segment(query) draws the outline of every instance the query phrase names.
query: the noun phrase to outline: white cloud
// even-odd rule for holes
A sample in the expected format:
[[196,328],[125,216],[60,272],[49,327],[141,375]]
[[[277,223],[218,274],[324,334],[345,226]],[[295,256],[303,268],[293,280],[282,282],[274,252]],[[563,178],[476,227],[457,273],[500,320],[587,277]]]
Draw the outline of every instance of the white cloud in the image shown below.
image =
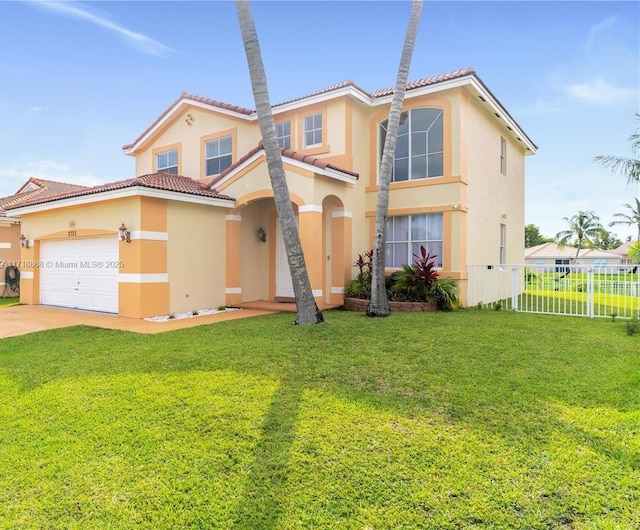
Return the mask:
[[590,28],[584,50],[587,57],[591,56],[597,48],[599,36],[614,26],[618,19],[618,15],[616,15],[607,17],[600,22],[594,25]]
[[594,80],[582,83],[570,85],[563,87],[566,94],[575,99],[585,103],[596,105],[607,105],[625,102],[637,97],[637,89],[618,87],[599,77]]
[[91,23],[111,31],[122,37],[135,49],[145,54],[163,57],[176,50],[173,49],[145,35],[130,30],[125,27],[114,22],[103,16],[100,16],[89,11],[69,4],[65,2],[40,0],[35,0],[37,4],[45,8],[63,15],[85,20]]

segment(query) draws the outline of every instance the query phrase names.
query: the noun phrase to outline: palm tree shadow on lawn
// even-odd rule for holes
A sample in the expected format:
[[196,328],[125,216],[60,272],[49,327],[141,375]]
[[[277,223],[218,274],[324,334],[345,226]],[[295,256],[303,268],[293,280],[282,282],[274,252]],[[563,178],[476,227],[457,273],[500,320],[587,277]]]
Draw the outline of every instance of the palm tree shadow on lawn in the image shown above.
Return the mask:
[[295,430],[302,393],[302,387],[294,381],[283,380],[275,393],[264,418],[260,439],[254,451],[254,459],[246,481],[246,488],[238,500],[233,527],[251,529],[271,529],[277,527],[284,515],[283,501],[286,497],[286,485],[289,474],[289,463],[291,448],[295,438]]

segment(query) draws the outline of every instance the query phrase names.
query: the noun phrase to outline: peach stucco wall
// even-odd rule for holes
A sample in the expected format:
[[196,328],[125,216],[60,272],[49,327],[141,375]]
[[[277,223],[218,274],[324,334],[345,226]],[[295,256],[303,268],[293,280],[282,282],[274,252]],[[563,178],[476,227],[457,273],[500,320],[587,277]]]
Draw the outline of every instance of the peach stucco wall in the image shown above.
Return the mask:
[[167,244],[167,270],[170,280],[169,297],[169,313],[174,313],[209,308],[214,308],[225,304],[225,219],[226,209],[202,205],[171,201],[167,208],[167,230],[169,237]]
[[[467,116],[468,192],[469,221],[468,225],[467,254],[468,262],[474,264],[495,264],[499,262],[500,224],[506,225],[506,263],[523,263],[524,257],[524,153],[523,148],[516,144],[506,130],[501,128],[475,100],[470,99],[467,108]],[[500,171],[500,140],[502,136],[507,142],[507,170],[504,176]]]

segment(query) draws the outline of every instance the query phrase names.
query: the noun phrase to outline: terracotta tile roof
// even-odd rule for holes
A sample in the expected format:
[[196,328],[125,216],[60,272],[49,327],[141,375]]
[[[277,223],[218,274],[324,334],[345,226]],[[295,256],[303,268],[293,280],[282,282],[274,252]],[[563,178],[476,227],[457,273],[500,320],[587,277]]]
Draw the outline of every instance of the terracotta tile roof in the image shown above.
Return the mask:
[[[8,197],[0,198],[0,216],[6,216],[6,209],[14,208],[32,200],[54,196],[63,193],[77,191],[88,188],[85,186],[36,178],[32,177],[21,186],[17,193]],[[22,189],[29,188],[30,183],[39,187],[34,189],[32,188],[20,193]]]
[[[181,100],[186,99],[206,104],[212,106],[250,116],[254,116],[256,111],[235,105],[199,96],[185,92],[182,92],[180,96],[142,133],[132,142],[122,147],[123,150],[128,150],[136,144],[158,124]],[[344,80],[306,95],[272,105],[272,108],[274,108],[315,96],[332,92],[347,87],[351,87],[359,91],[364,95],[374,99],[388,95],[393,94],[393,87],[389,88],[380,89],[370,93],[357,86],[353,80]],[[444,81],[461,77],[475,73],[474,68],[467,68],[452,72],[410,82],[407,86],[407,90],[418,88]]]
[[[347,170],[331,164],[323,160],[289,149],[281,148],[281,153],[283,157],[295,160],[323,169],[331,169],[359,179],[359,174],[355,172]],[[228,168],[217,176],[212,181],[204,180],[201,185],[205,189],[211,188],[217,183],[252,157],[264,149],[263,141],[261,139],[257,146],[248,152]]]
[[324,88],[306,95],[296,98],[292,99],[272,105],[273,108],[309,98],[314,96],[323,94],[327,93],[347,87],[352,87],[360,91],[364,94],[369,95],[366,91],[357,86],[353,80],[345,80]]
[[97,194],[99,193],[118,190],[137,186],[206,197],[223,199],[233,201],[232,197],[220,194],[216,190],[205,189],[196,181],[191,178],[167,173],[154,173],[119,181],[108,183],[47,197],[39,198],[23,202],[12,207],[28,206],[65,199]]
[[[450,80],[455,79],[469,75],[475,75],[475,69],[471,67],[458,70],[452,72],[426,78],[424,78],[409,82],[406,87],[407,91],[431,85]],[[394,88],[396,87],[389,87],[387,88],[379,89],[370,93],[370,97],[377,98],[393,94]]]

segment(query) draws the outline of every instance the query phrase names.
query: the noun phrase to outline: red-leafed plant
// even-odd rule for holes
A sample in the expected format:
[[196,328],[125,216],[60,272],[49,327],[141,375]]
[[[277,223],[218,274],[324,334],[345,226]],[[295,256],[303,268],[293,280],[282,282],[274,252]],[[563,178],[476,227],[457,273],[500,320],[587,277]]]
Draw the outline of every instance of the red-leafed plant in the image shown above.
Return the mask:
[[391,291],[394,299],[402,301],[433,302],[437,304],[440,309],[449,310],[457,308],[460,302],[457,293],[457,282],[450,278],[439,279],[439,273],[435,267],[435,261],[436,255],[428,252],[425,247],[420,246],[420,255],[414,254],[416,261],[410,265],[404,265],[390,276],[392,280]]

